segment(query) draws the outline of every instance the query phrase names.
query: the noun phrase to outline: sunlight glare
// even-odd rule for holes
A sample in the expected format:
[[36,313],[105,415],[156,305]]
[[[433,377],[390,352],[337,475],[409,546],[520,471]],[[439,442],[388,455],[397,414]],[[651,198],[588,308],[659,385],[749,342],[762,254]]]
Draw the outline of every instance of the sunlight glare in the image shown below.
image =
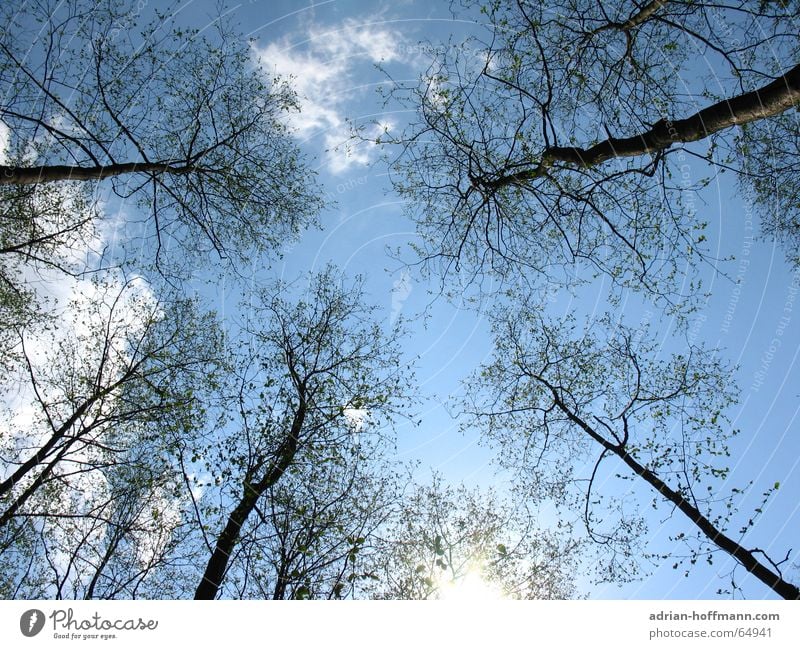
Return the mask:
[[453,601],[492,601],[504,599],[504,595],[498,586],[487,581],[482,575],[480,571],[471,569],[463,577],[453,580],[442,581],[439,591],[439,599]]

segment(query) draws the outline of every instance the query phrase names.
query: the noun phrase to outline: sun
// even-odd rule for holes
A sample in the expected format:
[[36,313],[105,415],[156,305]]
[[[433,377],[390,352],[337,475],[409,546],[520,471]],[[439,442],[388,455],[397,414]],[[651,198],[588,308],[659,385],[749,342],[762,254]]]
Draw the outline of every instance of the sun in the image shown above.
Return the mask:
[[453,601],[495,601],[505,599],[503,592],[499,586],[486,580],[479,569],[471,568],[462,576],[456,579],[442,580],[439,590],[439,599]]

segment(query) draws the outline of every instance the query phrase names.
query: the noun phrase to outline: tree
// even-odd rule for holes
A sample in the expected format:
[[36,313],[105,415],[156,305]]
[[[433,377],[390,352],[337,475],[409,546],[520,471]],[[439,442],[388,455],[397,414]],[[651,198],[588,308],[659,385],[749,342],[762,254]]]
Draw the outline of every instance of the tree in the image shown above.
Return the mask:
[[[384,138],[401,149],[394,160],[395,187],[408,198],[425,239],[418,249],[424,268],[447,276],[457,269],[473,280],[488,274],[504,283],[488,307],[495,310],[496,358],[472,384],[471,421],[502,445],[505,461],[528,478],[526,497],[547,498],[579,507],[590,535],[609,551],[608,577],[621,580],[631,576],[644,522],[606,491],[597,496],[594,488],[614,460],[622,464],[619,473],[647,485],[689,519],[699,535],[688,553],[692,562],[722,550],[781,597],[797,598],[797,588],[781,572],[788,558],[773,558],[742,539],[760,513],[746,519],[738,536],[727,529],[735,515],[735,491],[719,511],[712,496],[728,472],[713,462],[726,438],[723,413],[735,397],[726,369],[698,350],[662,363],[642,333],[627,332],[611,319],[587,325],[585,333],[544,319],[540,294],[601,279],[612,283],[611,302],[637,291],[681,320],[701,303],[700,262],[719,268],[724,261],[710,255],[698,193],[720,173],[733,171],[742,192],[762,215],[762,231],[785,242],[789,260],[797,264],[797,107],[800,103],[800,38],[796,29],[797,3],[742,1],[715,3],[676,0],[594,3],[581,0],[543,4],[524,1],[476,3],[467,0],[460,5],[487,26],[487,36],[474,38],[462,47],[436,48],[433,63],[417,85],[397,87],[392,93],[416,111],[417,119],[405,132]],[[575,473],[587,459],[596,468],[587,475]],[[608,328],[609,341],[597,341],[596,329]],[[675,542],[687,543],[685,531]]]
[[[385,421],[408,394],[407,377],[398,352],[398,327],[386,333],[371,319],[375,309],[364,304],[363,279],[348,288],[330,267],[311,279],[307,296],[294,305],[285,299],[286,286],[257,294],[241,348],[246,353],[236,383],[235,419],[222,440],[218,431],[211,446],[194,457],[219,484],[217,536],[206,541],[209,551],[194,598],[210,600],[227,591],[226,581],[253,578],[246,568],[256,552],[262,555],[260,570],[270,564],[269,574],[260,576],[262,594],[277,597],[342,596],[356,578],[342,580],[339,576],[358,551],[368,530],[379,522],[387,502],[391,502],[390,473],[378,462],[385,448]],[[197,521],[204,530],[211,525],[210,521]],[[388,486],[380,485],[383,473]]]
[[752,195],[764,217],[764,230],[788,241],[788,256],[797,259],[798,214],[796,200],[797,118],[793,110],[800,102],[800,40],[795,22],[800,6],[794,1],[764,3],[753,0],[713,3],[677,0],[599,3],[577,0],[545,4],[519,0],[510,3],[490,2],[480,8],[490,32],[485,42],[476,38],[464,48],[441,48],[419,86],[397,88],[395,94],[417,111],[418,121],[405,133],[387,140],[403,147],[394,162],[396,187],[419,206],[417,218],[425,238],[420,250],[426,262],[477,274],[490,270],[507,279],[536,286],[578,283],[601,273],[619,287],[642,290],[664,306],[677,311],[692,305],[698,287],[681,288],[682,277],[695,281],[694,266],[700,259],[717,264],[705,245],[705,221],[693,197],[718,171],[735,171],[743,191]]
[[236,566],[227,573],[225,592],[239,598],[282,599],[341,599],[358,596],[376,576],[370,569],[373,540],[385,523],[397,510],[397,502],[404,479],[392,462],[379,456],[385,452],[378,443],[359,447],[359,457],[324,458],[316,468],[302,467],[287,476],[263,498],[263,507],[257,507],[258,525],[248,525],[249,533],[242,538],[236,549]]
[[[288,84],[270,77],[252,60],[250,46],[223,18],[202,34],[179,23],[179,11],[118,0],[77,2],[44,2],[0,9],[4,27],[0,31],[0,352],[7,426],[0,430],[0,551],[6,575],[1,592],[43,597],[133,597],[177,592],[172,586],[193,521],[187,514],[193,495],[183,490],[188,477],[179,462],[185,450],[198,451],[209,399],[221,380],[220,336],[213,314],[202,315],[196,302],[176,296],[174,281],[197,271],[196,261],[211,251],[235,264],[286,242],[311,221],[320,204],[313,177],[290,138],[284,118],[298,106]],[[68,307],[62,294],[85,289]],[[162,287],[151,266],[169,280]]]
[[[45,192],[48,183],[79,183],[86,200],[94,199],[97,183],[109,188],[123,201],[131,201],[148,215],[139,232],[129,212],[125,234],[151,239],[146,247],[163,271],[177,272],[178,255],[169,260],[177,266],[167,270],[163,252],[178,243],[189,256],[210,251],[237,261],[286,241],[310,221],[319,206],[312,173],[303,165],[283,120],[297,105],[288,84],[269,78],[251,59],[249,47],[222,19],[204,34],[181,26],[171,10],[154,11],[149,23],[136,2],[112,0],[105,2],[43,2],[2,9],[4,29],[0,33],[0,122],[8,128],[7,156],[0,166],[0,185],[26,197]],[[85,224],[86,213],[42,221],[41,215],[28,209],[22,217],[31,227],[19,228],[11,247],[5,245],[3,251],[42,250],[55,238],[66,238]]]
[[[607,340],[569,323],[550,323],[529,303],[494,315],[495,358],[472,381],[468,408],[474,424],[502,446],[505,465],[515,468],[541,495],[567,503],[580,510],[589,536],[612,553],[610,579],[618,579],[634,556],[643,533],[641,517],[627,515],[614,500],[607,483],[599,493],[594,484],[614,478],[633,481],[653,495],[653,507],[666,504],[670,517],[680,512],[687,526],[673,540],[688,551],[692,566],[700,557],[711,563],[718,552],[724,552],[776,594],[787,599],[800,599],[800,589],[786,578],[780,567],[790,558],[775,559],[746,539],[763,507],[745,517],[738,532],[730,528],[739,515],[734,501],[743,490],[734,487],[726,497],[721,491],[730,470],[722,464],[729,454],[727,441],[733,433],[725,413],[736,392],[729,372],[712,354],[693,346],[663,362],[645,329],[633,330],[607,319],[591,331],[608,331]],[[779,486],[777,482],[764,493],[765,500]],[[580,468],[585,464],[594,467],[587,473]]]
[[174,552],[189,528],[180,519],[180,486],[174,483],[175,473],[159,458],[168,457],[168,445],[152,441],[126,449],[115,449],[116,455],[101,463],[96,460],[92,471],[86,464],[84,475],[67,474],[60,483],[52,482],[30,499],[26,508],[5,530],[14,529],[13,542],[0,553],[6,583],[0,586],[4,597],[38,599],[134,599],[140,597],[167,597],[172,591],[169,587],[173,572],[180,567]]
[[574,576],[579,554],[579,544],[570,538],[567,527],[558,530],[535,529],[531,524],[531,516],[514,510],[493,492],[484,493],[461,486],[453,487],[444,484],[440,476],[435,476],[431,485],[418,485],[406,498],[403,505],[380,536],[368,558],[375,579],[367,584],[369,594],[380,599],[436,599],[458,594],[461,588],[473,589],[475,595],[511,599],[567,599],[575,594]]
[[[204,398],[213,387],[221,367],[219,337],[213,316],[200,313],[193,300],[156,298],[141,280],[121,281],[94,279],[60,312],[59,327],[16,329],[19,364],[3,380],[6,422],[0,430],[2,469],[0,484],[0,557],[9,580],[4,592],[35,597],[93,596],[101,586],[117,594],[132,594],[122,577],[111,579],[105,570],[118,565],[124,545],[141,559],[143,548],[169,532],[152,514],[171,495],[170,447],[178,441],[190,443],[205,414]],[[141,580],[153,566],[141,566],[125,579]],[[161,555],[152,550],[149,561],[157,563]]]
[[28,186],[0,186],[0,353],[0,365],[8,374],[17,360],[18,337],[15,332],[21,330],[31,331],[37,324],[41,327],[48,321],[55,326],[53,291],[57,278],[67,284],[86,272],[90,263],[101,273],[104,264],[95,262],[103,252],[93,247],[100,238],[95,227],[96,209],[82,192],[71,191],[63,186],[53,185],[36,189]]

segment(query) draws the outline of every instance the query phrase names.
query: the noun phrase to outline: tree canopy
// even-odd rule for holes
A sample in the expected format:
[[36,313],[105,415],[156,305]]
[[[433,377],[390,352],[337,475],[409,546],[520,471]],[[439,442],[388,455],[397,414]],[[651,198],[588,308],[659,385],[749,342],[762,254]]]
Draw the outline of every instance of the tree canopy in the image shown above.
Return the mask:
[[[610,477],[632,479],[689,520],[676,541],[689,550],[668,552],[655,560],[687,555],[688,566],[723,551],[780,597],[798,599],[798,588],[783,573],[792,551],[773,557],[743,540],[763,509],[745,515],[735,504],[743,488],[727,484],[726,442],[734,432],[726,416],[741,396],[717,349],[704,350],[686,339],[688,318],[707,300],[702,275],[731,272],[709,239],[701,192],[724,173],[733,173],[740,196],[761,216],[762,233],[783,242],[789,263],[797,265],[797,107],[800,103],[800,43],[797,2],[740,1],[716,3],[671,1],[593,3],[576,0],[542,2],[454,2],[455,16],[479,17],[485,30],[459,47],[432,48],[430,65],[417,83],[398,82],[389,94],[416,115],[409,126],[379,139],[388,144],[395,189],[406,199],[423,241],[415,247],[424,270],[463,290],[464,278],[482,289],[480,308],[492,320],[495,355],[470,382],[467,429],[480,428],[500,449],[504,462],[527,487],[522,498],[553,500],[578,512],[588,535],[606,556],[601,579],[624,580],[638,574],[635,564],[647,554],[641,543],[645,516],[626,510]],[[683,334],[661,336],[657,345],[645,326],[629,328],[622,304],[643,304],[669,317]],[[580,298],[556,314],[551,298],[565,287],[574,296],[593,295],[584,319]],[[611,299],[602,305],[593,290]]]
[[[733,410],[743,396],[723,352],[687,331],[689,319],[706,298],[704,277],[730,274],[729,259],[717,253],[699,196],[725,173],[761,219],[761,233],[783,243],[789,265],[800,274],[799,0],[500,1],[451,3],[476,28],[466,44],[431,49],[430,65],[418,80],[394,84],[388,98],[413,116],[404,129],[381,128],[378,143],[389,145],[390,179],[418,226],[415,262],[460,298],[477,284],[479,313],[491,324],[491,349],[457,401],[461,426],[487,442],[513,486],[508,492],[418,479],[417,466],[396,451],[396,424],[419,424],[413,358],[419,351],[397,306],[410,293],[410,273],[395,287],[389,317],[367,291],[367,275],[348,276],[315,254],[312,271],[295,281],[278,280],[272,266],[327,204],[290,120],[303,105],[292,84],[258,63],[255,46],[223,12],[198,30],[177,9],[124,0],[44,0],[0,10],[0,598],[257,598],[261,599],[442,598],[466,583],[501,597],[524,599],[579,597],[591,561],[595,580],[621,583],[660,563],[689,573],[698,562],[726,566],[733,593],[743,570],[772,596],[800,600],[792,551],[782,538],[767,548],[753,534],[780,482],[771,480],[755,508],[743,498],[750,486],[732,482],[731,454],[741,436]],[[670,526],[669,543],[650,548],[646,532],[655,519]],[[630,306],[649,310],[638,326],[630,326]],[[670,331],[653,334],[668,319]]]
[[743,538],[760,514],[764,503],[749,514],[740,511],[737,502],[745,486],[728,485],[729,439],[737,433],[726,416],[730,405],[736,400],[735,382],[715,354],[696,346],[663,360],[646,327],[635,331],[608,320],[588,331],[571,323],[550,323],[528,304],[494,315],[495,355],[471,384],[469,410],[472,424],[480,427],[501,446],[505,465],[516,470],[532,493],[578,510],[590,538],[604,548],[599,577],[613,581],[635,574],[645,552],[640,541],[647,528],[641,513],[623,505],[624,497],[608,493],[608,476],[643,483],[655,509],[666,507],[669,516],[684,515],[689,525],[673,539],[687,550],[689,566],[702,559],[712,564],[720,551],[728,554],[776,594],[789,600],[800,597],[798,587],[785,578],[781,568],[790,554],[773,558],[757,547],[748,547]]
[[[147,18],[135,2],[44,2],[27,5],[24,13],[9,5],[2,10],[4,28],[0,34],[0,119],[9,131],[5,159],[0,166],[0,185],[29,196],[48,191],[49,182],[83,183],[79,191],[92,196],[98,183],[106,183],[123,203],[137,205],[145,219],[139,232],[132,223],[125,223],[128,232],[150,240],[145,249],[165,273],[188,267],[185,258],[208,252],[240,262],[253,253],[275,249],[297,235],[314,218],[321,202],[314,178],[287,132],[285,116],[298,108],[290,85],[259,68],[249,46],[222,18],[205,31],[183,28],[167,6]],[[16,227],[12,251],[42,250],[44,244],[69,237],[89,214],[48,218],[49,211],[25,211],[26,228]],[[179,244],[182,257],[164,254]]]
[[732,170],[765,217],[763,231],[785,241],[788,258],[796,260],[797,208],[795,199],[797,143],[796,105],[800,99],[800,38],[796,29],[797,3],[744,1],[715,3],[656,0],[645,3],[519,2],[464,3],[468,10],[479,9],[487,23],[488,37],[471,40],[471,47],[447,48],[436,56],[418,86],[402,84],[392,94],[418,113],[410,129],[387,139],[403,147],[394,162],[396,188],[419,208],[414,213],[425,239],[420,248],[430,267],[443,271],[459,267],[472,275],[487,272],[532,286],[575,284],[601,274],[619,287],[643,292],[673,312],[697,304],[696,263],[717,263],[705,237],[706,220],[692,197],[718,173]]

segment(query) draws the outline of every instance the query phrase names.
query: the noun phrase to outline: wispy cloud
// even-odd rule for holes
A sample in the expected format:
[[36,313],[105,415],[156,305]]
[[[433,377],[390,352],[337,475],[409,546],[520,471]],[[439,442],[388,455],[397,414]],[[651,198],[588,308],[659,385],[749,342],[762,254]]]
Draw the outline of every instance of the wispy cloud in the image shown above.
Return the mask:
[[366,165],[372,160],[372,151],[363,144],[355,146],[350,143],[350,129],[347,121],[348,109],[352,109],[355,100],[363,96],[367,89],[362,79],[357,78],[358,71],[365,65],[398,61],[404,54],[401,35],[377,20],[363,22],[347,20],[336,26],[311,26],[298,38],[285,37],[256,50],[256,55],[267,71],[291,79],[300,99],[301,111],[290,118],[290,123],[298,137],[306,139],[320,137],[326,151],[326,164],[331,173],[340,174],[354,165]]

